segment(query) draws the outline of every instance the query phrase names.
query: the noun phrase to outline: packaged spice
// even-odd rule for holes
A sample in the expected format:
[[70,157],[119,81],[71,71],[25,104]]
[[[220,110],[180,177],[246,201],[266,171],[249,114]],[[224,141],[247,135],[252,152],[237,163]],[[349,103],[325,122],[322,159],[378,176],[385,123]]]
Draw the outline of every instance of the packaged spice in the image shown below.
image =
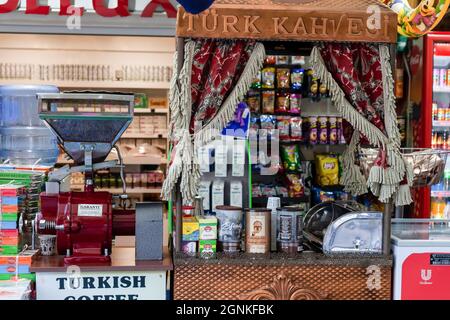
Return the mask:
[[275,68],[271,67],[267,67],[267,68],[262,69],[262,88],[267,89],[274,89],[275,87]]
[[292,171],[297,172],[301,170],[300,151],[299,147],[296,143],[295,145],[281,145],[281,153],[283,164],[284,169],[288,171]]
[[284,68],[278,68],[277,71],[277,88],[284,89],[285,89],[289,88],[290,82],[290,69]]
[[266,56],[266,58],[264,62],[267,65],[272,65],[276,64],[276,56],[271,55],[267,55],[269,56]]
[[251,90],[248,92],[247,99],[247,103],[252,113],[260,113],[261,111],[261,105],[260,92],[259,92],[255,90]]
[[262,112],[265,113],[273,114],[274,113],[275,97],[275,92],[273,91],[264,91],[262,95]]
[[256,89],[260,89],[261,87],[261,71],[258,71],[257,76],[253,79],[251,84],[251,88]]
[[276,56],[276,64],[279,65],[285,65],[289,64],[289,56],[283,55],[279,55],[281,56]]
[[337,118],[335,117],[329,117],[329,143],[332,145],[338,144],[337,125]]
[[297,198],[298,197],[303,197],[304,195],[304,185],[300,175],[296,174],[288,174],[286,175],[288,187],[288,193],[289,197]]
[[289,112],[293,114],[300,114],[301,112],[301,94],[293,93],[291,93],[289,99]]
[[302,141],[302,119],[299,117],[291,117],[290,120],[290,136],[291,140],[296,141]]
[[277,127],[279,131],[279,136],[280,140],[289,140],[290,138],[290,117],[286,116],[278,116],[277,119]]
[[292,69],[291,72],[291,88],[294,90],[301,90],[303,85],[304,77],[304,69],[300,69]]
[[280,113],[287,113],[289,110],[289,99],[290,95],[287,93],[277,93],[277,97],[276,104],[275,112]]
[[318,118],[319,128],[319,143],[322,144],[328,144],[328,118],[326,117],[320,117]]
[[308,140],[310,144],[314,145],[318,143],[318,134],[317,121],[317,117],[309,117],[309,138]]

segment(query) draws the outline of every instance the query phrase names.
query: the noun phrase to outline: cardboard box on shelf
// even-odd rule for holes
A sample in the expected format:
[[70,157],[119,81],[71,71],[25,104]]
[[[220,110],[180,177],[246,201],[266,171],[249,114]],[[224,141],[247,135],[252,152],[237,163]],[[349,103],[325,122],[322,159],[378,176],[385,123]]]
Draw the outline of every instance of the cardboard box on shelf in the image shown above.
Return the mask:
[[199,224],[199,239],[202,240],[216,240],[217,238],[217,218],[214,216],[204,216],[198,218]]
[[148,97],[148,102],[149,108],[160,108],[167,107],[168,103],[167,98],[165,97]]
[[182,240],[185,241],[198,241],[199,239],[199,223],[196,217],[183,217],[182,232]]
[[204,253],[216,253],[217,249],[217,240],[200,240],[199,243],[199,251],[201,254]]

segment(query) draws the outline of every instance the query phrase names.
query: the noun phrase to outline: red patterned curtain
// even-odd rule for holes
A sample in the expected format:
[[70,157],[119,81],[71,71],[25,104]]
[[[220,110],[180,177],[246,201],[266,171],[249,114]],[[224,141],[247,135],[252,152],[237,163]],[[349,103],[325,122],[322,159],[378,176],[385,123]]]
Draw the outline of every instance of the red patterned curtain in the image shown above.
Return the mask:
[[[198,190],[200,175],[196,152],[199,147],[207,143],[233,119],[236,108],[248,90],[252,81],[262,66],[265,54],[264,47],[261,43],[249,40],[196,39],[185,42],[183,67],[175,74],[171,84],[170,98],[171,120],[171,142],[174,147],[172,153],[167,176],[163,186],[162,197],[169,200],[176,184],[180,180],[180,190],[183,200],[188,203],[193,200]],[[179,70],[176,64],[174,69]]]
[[[344,169],[341,183],[345,185],[347,190],[357,195],[367,192],[367,186],[383,203],[395,198],[396,204],[406,204],[412,202],[407,181],[407,166],[400,152],[400,136],[397,126],[395,108],[395,99],[393,93],[393,84],[388,47],[383,45],[369,44],[347,44],[327,43],[314,48],[312,55],[313,68],[317,71],[319,78],[326,83],[330,89],[334,104],[353,129],[347,137],[350,146],[344,155]],[[369,144],[380,148],[378,156],[370,172],[368,182],[363,176],[358,165],[358,151],[361,144],[365,145]]]

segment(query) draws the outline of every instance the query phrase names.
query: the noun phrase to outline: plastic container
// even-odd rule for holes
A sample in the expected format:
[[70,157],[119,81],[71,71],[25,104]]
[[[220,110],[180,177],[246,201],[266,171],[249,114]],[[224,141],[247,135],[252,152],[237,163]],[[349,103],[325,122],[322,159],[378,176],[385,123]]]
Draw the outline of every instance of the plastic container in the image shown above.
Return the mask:
[[0,158],[2,161],[9,159],[11,164],[20,165],[32,165],[36,163],[43,165],[54,165],[59,154],[56,138],[52,133],[39,118],[38,112],[37,93],[58,93],[59,89],[54,86],[12,85],[10,86],[0,86]]

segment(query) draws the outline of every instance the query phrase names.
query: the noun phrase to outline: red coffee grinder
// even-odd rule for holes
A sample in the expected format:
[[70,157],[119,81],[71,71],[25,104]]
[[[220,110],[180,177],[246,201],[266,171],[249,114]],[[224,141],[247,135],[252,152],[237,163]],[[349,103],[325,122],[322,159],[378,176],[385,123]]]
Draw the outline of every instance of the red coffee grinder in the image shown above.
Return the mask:
[[[50,173],[45,192],[41,194],[41,215],[36,224],[39,233],[56,233],[58,254],[65,255],[64,261],[66,265],[79,264],[109,264],[113,236],[134,234],[135,211],[113,208],[113,195],[108,192],[95,192],[94,175],[96,170],[119,167],[123,190],[122,200],[126,198],[123,162],[119,150],[115,144],[132,121],[134,100],[134,95],[94,93],[82,93],[38,94],[40,117],[57,137],[58,143],[74,161],[74,166],[67,165]],[[85,172],[85,184],[83,193],[70,191],[69,175],[74,172]],[[113,147],[117,150],[118,160],[104,161]]]

